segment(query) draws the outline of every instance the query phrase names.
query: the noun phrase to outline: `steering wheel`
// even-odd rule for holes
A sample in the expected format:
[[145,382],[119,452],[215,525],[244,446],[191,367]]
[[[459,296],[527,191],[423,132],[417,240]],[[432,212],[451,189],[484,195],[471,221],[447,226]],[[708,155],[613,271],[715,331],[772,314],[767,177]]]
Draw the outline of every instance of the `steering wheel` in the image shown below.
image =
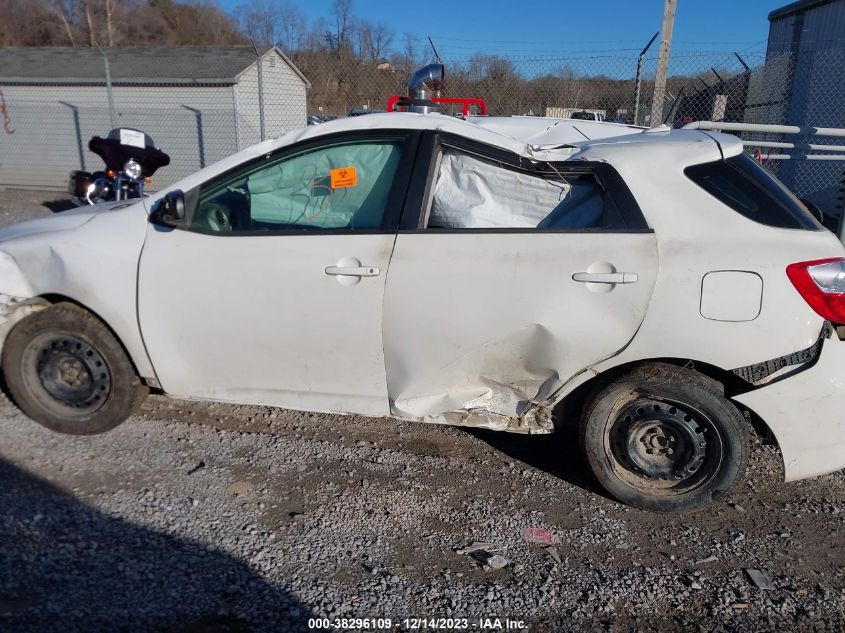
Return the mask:
[[231,211],[227,206],[212,202],[202,204],[199,210],[199,214],[203,219],[209,230],[216,232],[232,232]]

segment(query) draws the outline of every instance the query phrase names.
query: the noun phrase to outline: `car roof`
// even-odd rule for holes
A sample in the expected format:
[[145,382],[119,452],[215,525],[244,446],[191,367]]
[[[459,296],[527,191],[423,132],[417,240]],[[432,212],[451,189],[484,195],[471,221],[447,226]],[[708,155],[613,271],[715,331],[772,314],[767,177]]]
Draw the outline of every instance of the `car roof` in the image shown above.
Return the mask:
[[502,149],[536,161],[597,160],[621,166],[653,161],[684,166],[706,162],[738,154],[742,151],[741,141],[733,136],[697,130],[672,130],[667,126],[647,128],[604,122],[524,116],[482,116],[462,118],[434,113],[413,113],[393,112],[341,118],[294,130],[274,139],[268,139],[221,160],[159,192],[163,194],[175,188],[188,189],[217,174],[236,167],[247,161],[299,142],[346,132],[374,130],[428,130],[448,133]]
[[435,130],[452,133],[485,143],[496,145],[522,153],[525,145],[570,145],[594,139],[626,135],[643,132],[646,128],[592,121],[521,116],[474,116],[462,118],[434,113],[395,113],[373,113],[365,117],[350,117],[338,119],[312,128],[298,140],[344,131],[379,129],[402,129]]
[[586,141],[641,133],[648,128],[600,122],[591,120],[566,119],[526,116],[515,116],[513,117],[469,117],[466,121],[479,127],[493,131],[533,145],[557,145],[582,143]]
[[363,117],[342,118],[312,127],[293,138],[280,137],[281,145],[300,140],[346,131],[384,129],[434,130],[453,134],[511,151],[520,155],[541,160],[566,160],[570,158],[583,158],[582,154],[589,149],[602,148],[603,153],[611,152],[613,147],[635,143],[640,150],[646,150],[646,145],[671,144],[684,144],[692,155],[707,145],[711,149],[705,153],[711,155],[714,140],[718,144],[726,157],[742,151],[741,142],[734,136],[690,130],[672,130],[667,125],[651,128],[616,123],[528,116],[474,116],[462,118],[434,113],[395,113],[376,113]]

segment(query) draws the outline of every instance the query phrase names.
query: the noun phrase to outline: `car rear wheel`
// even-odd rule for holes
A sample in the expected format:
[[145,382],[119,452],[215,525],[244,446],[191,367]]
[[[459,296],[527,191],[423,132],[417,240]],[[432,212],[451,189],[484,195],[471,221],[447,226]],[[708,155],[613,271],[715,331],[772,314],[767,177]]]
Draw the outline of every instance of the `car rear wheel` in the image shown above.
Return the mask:
[[581,426],[581,443],[588,462],[597,480],[612,496],[625,503],[649,510],[671,512],[694,510],[726,496],[744,473],[748,451],[748,436],[744,418],[734,405],[725,398],[720,384],[697,372],[669,364],[655,363],[635,368],[593,393],[585,406]]
[[22,319],[10,332],[3,347],[2,368],[12,399],[27,416],[51,430],[67,434],[86,435],[102,433],[116,427],[134,412],[149,392],[141,382],[121,344],[107,327],[91,313],[71,303],[59,303]]

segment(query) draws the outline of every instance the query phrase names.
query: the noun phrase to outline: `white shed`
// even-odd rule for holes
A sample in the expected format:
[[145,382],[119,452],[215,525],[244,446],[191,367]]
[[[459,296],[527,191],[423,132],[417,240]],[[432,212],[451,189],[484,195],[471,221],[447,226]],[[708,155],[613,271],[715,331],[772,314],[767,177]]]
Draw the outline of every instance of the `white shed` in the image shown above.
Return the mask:
[[[86,149],[90,137],[107,134],[112,127],[131,127],[143,130],[171,157],[171,165],[158,172],[152,188],[158,188],[249,145],[305,125],[308,80],[277,47],[134,47],[105,49],[75,48],[0,48],[0,187],[65,188],[70,169],[96,170],[103,166],[99,158]],[[111,82],[111,101],[106,78],[107,71]]]

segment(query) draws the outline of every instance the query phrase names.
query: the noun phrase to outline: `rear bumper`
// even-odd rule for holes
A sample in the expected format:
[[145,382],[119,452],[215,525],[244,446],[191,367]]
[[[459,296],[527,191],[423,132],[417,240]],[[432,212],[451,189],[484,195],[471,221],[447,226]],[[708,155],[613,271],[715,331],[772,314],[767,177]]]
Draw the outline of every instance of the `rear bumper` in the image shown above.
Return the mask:
[[785,480],[790,481],[829,473],[845,467],[845,343],[834,337],[825,341],[815,365],[795,375],[734,398],[737,402],[748,407],[763,419],[772,431],[779,444],[784,462]]

